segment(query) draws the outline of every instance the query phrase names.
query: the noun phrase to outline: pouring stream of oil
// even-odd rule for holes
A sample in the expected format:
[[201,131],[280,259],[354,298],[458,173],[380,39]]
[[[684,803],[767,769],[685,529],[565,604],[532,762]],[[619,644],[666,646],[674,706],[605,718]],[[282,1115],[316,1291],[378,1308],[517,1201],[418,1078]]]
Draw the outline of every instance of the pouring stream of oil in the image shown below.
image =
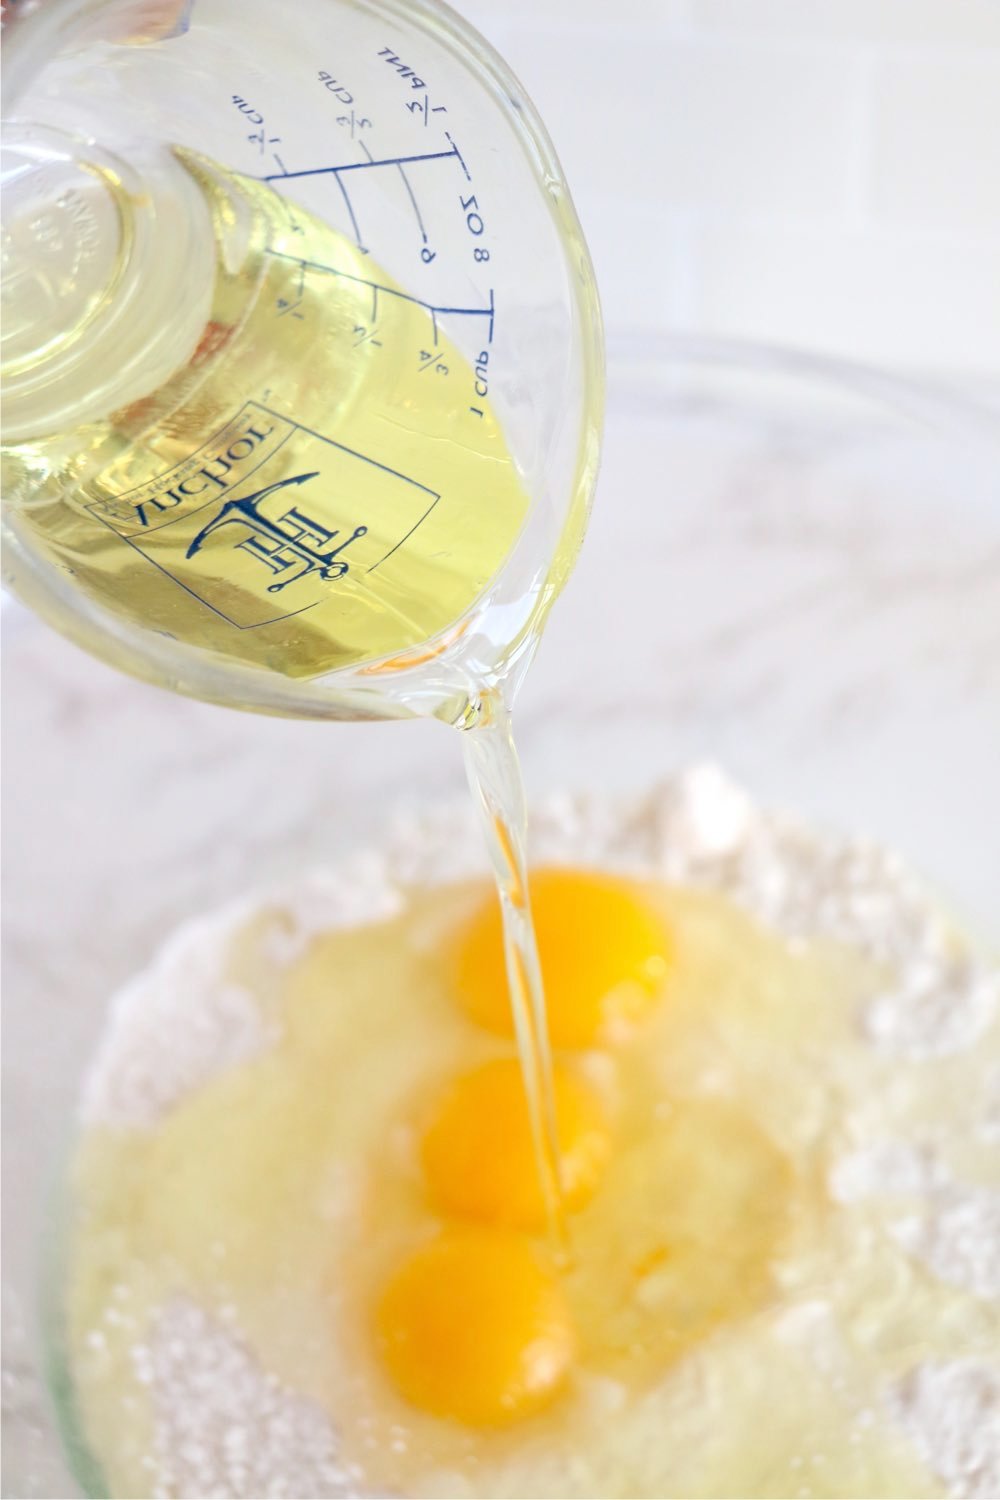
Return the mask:
[[485,695],[479,722],[464,735],[463,747],[469,784],[480,818],[496,881],[502,913],[507,974],[514,1025],[537,1162],[549,1226],[557,1258],[565,1264],[570,1250],[562,1205],[562,1184],[554,1099],[551,1055],[543,983],[529,895],[527,868],[527,806],[509,711],[497,690]]

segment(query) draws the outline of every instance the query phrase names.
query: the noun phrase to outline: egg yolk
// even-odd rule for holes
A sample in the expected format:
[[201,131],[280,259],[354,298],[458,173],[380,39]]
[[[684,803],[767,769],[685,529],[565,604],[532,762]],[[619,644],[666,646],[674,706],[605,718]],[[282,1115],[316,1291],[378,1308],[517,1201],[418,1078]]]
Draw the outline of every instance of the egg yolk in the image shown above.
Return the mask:
[[[422,1167],[432,1201],[442,1213],[496,1225],[527,1229],[540,1228],[546,1223],[546,1205],[539,1176],[527,1102],[519,1065],[515,1059],[497,1059],[459,1076],[447,1087],[437,1102],[422,1141]],[[557,1134],[560,1150],[563,1206],[569,1211],[580,1207],[593,1195],[610,1153],[610,1127],[600,1094],[579,1075],[560,1065],[553,1070],[553,1084]]]
[[446,1230],[399,1266],[383,1290],[376,1311],[376,1330],[385,1365],[400,1394],[421,1410],[477,1427],[498,1427],[532,1414],[552,1400],[566,1378],[574,1353],[574,1331],[559,1282],[530,1240],[514,1234],[459,1227]]
[[[671,947],[669,935],[661,919],[636,886],[614,876],[567,869],[539,869],[530,877],[530,894],[545,990],[550,1039],[556,1047],[584,1047],[621,1040],[651,1007],[668,966]],[[461,1005],[473,1020],[496,1033],[513,1035],[513,1024],[505,969],[501,913],[496,897],[492,893],[459,934],[456,985]]]

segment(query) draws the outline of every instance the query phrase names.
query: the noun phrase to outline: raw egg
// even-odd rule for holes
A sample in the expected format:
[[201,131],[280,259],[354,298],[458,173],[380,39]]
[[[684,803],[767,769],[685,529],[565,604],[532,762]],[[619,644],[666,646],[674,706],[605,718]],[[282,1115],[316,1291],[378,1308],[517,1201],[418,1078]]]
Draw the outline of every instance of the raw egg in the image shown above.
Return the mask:
[[[545,1225],[546,1209],[520,1066],[514,1058],[494,1060],[457,1076],[438,1098],[421,1143],[423,1173],[433,1204],[444,1214],[502,1226],[531,1229]],[[561,1063],[553,1069],[553,1087],[557,1135],[560,1147],[563,1208],[570,1211],[580,1207],[595,1191],[611,1152],[610,1128],[603,1100],[592,1084]]]
[[376,1330],[385,1366],[397,1389],[410,1403],[427,1412],[477,1427],[496,1428],[530,1415],[551,1401],[565,1381],[573,1359],[575,1342],[571,1319],[559,1281],[543,1255],[528,1239],[517,1234],[451,1227],[413,1253],[393,1272],[379,1299],[376,1312]]
[[[672,944],[664,922],[636,884],[612,875],[560,868],[542,868],[532,873],[529,886],[545,989],[550,1039],[555,1047],[582,1048],[623,1040],[652,1008],[669,965]],[[459,935],[455,981],[459,1002],[474,1022],[503,1035],[514,1035],[505,967],[501,913],[492,891]]]

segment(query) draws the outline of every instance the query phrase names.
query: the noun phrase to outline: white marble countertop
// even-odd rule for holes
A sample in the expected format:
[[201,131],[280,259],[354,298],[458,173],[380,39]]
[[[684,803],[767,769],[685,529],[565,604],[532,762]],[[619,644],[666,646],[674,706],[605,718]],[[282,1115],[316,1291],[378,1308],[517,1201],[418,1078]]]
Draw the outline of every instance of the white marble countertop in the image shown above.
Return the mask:
[[[766,799],[791,804],[825,820],[869,827],[903,848],[987,928],[1000,887],[995,831],[1000,814],[1000,458],[971,450],[962,423],[944,440],[905,432],[851,399],[725,369],[707,372],[665,359],[649,364],[633,350],[613,365],[608,451],[590,539],[524,693],[519,724],[529,788],[642,784],[670,765],[709,755],[722,760]],[[318,725],[250,717],[178,698],[120,676],[18,610],[7,615],[4,725],[5,835],[4,1262],[6,1345],[5,1495],[71,1495],[40,1383],[35,1311],[42,1258],[53,1231],[45,1200],[72,1114],[75,1085],[101,1024],[106,999],[178,921],[246,889],[330,858],[374,834],[394,807],[462,794],[459,744],[438,724]]]

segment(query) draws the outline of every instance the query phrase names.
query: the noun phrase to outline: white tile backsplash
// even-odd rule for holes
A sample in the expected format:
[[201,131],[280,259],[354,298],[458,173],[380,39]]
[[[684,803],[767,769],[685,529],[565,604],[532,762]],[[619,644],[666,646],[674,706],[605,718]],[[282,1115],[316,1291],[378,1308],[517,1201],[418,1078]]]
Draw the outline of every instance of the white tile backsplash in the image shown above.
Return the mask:
[[702,224],[693,252],[699,266],[699,297],[692,324],[703,332],[812,347],[841,356],[889,365],[975,371],[984,365],[984,350],[1000,351],[1000,277],[994,248],[974,246],[957,237],[840,228],[729,218]]
[[782,38],[792,36],[845,41],[867,40],[890,44],[909,43],[944,48],[978,46],[1000,47],[1000,7],[995,0],[691,0],[693,23],[750,36]]
[[875,77],[876,100],[872,145],[873,208],[877,216],[920,227],[987,233],[1000,227],[1000,50],[967,59],[951,56],[891,57],[882,62]]
[[588,240],[600,288],[605,319],[610,328],[666,327],[684,322],[691,302],[690,269],[695,262],[694,243],[697,227],[695,215],[657,205],[638,204],[627,199],[594,198],[587,201]]
[[1000,0],[504,0],[458,0],[458,7],[498,45],[538,106],[556,144],[594,256],[609,326],[679,328],[778,341],[940,374],[1000,375]]
[[507,19],[556,24],[567,29],[612,30],[626,25],[635,29],[637,33],[670,30],[688,30],[693,24],[697,0],[501,0],[448,0],[487,36],[491,36],[491,28],[503,25]]
[[508,47],[513,66],[547,121],[574,191],[622,196],[667,207],[730,204],[742,208],[823,210],[830,202],[845,202],[850,63],[819,51],[756,49],[751,68],[741,44],[649,38],[642,46],[630,38],[603,39],[599,48],[583,33],[567,34],[518,23],[509,32]]

